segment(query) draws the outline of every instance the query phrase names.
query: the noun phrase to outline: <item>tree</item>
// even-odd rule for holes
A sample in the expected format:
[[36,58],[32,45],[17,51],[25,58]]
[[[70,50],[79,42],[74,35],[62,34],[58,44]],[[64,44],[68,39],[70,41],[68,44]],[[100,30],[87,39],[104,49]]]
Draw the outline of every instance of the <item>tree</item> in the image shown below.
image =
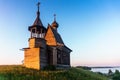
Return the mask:
[[119,70],[115,70],[115,74],[120,74]]
[[113,73],[111,69],[110,70],[109,68],[108,74],[110,77]]
[[115,70],[115,72],[112,78],[114,80],[120,80],[120,74],[119,70]]

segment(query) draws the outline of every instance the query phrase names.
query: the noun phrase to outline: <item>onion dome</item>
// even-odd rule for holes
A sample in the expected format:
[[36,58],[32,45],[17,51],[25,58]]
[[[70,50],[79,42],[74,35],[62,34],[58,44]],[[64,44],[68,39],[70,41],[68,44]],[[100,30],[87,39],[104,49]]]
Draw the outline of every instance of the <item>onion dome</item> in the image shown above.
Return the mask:
[[50,25],[54,28],[58,28],[59,24],[56,22],[56,14],[54,14],[54,22]]

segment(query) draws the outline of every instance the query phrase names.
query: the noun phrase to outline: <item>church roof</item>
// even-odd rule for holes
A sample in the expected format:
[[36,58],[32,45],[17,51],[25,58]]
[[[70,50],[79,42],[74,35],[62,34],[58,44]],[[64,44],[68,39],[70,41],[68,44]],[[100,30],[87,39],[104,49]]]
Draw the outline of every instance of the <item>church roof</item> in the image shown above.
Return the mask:
[[48,45],[54,46],[59,45],[64,45],[64,43],[60,35],[57,31],[56,29],[55,31],[55,29],[50,26],[52,25],[48,25],[47,31],[45,37],[46,40]]
[[40,3],[37,4],[38,7],[37,16],[33,24],[33,27],[35,25],[39,26],[43,26],[43,25],[39,17],[40,17],[40,13],[39,8]]
[[46,30],[46,28],[44,27],[40,18],[40,14],[39,7],[40,3],[37,4],[38,6],[37,16],[32,26],[29,26],[28,30],[30,31],[32,27],[33,28],[36,27],[38,31],[39,30],[42,30],[40,29]]
[[57,43],[64,44],[64,43],[60,35],[57,31],[58,30],[56,30],[51,27],[53,33]]
[[43,26],[43,25],[38,15],[37,16],[33,24],[33,27],[35,25],[42,26]]

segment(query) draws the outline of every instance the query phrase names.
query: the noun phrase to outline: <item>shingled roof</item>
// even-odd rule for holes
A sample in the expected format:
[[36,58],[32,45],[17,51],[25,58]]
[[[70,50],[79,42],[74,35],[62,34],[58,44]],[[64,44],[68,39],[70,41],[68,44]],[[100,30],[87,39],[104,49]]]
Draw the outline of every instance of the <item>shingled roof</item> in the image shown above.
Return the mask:
[[56,30],[51,27],[53,33],[57,43],[64,44],[64,43],[60,35],[57,31],[58,30]]
[[41,3],[38,3],[38,7],[37,16],[32,26],[29,26],[28,30],[31,31],[31,27],[32,28],[36,27],[37,31],[41,31],[42,30],[46,31],[46,29],[43,25],[41,20],[40,17],[39,4]]
[[33,24],[34,27],[34,25],[37,26],[35,25],[39,26],[43,26],[43,25],[39,17],[40,16],[37,16]]
[[47,41],[47,45],[55,46],[60,45],[64,45],[64,43],[60,35],[57,31],[57,30],[51,27],[51,25],[48,25],[47,30],[45,37],[46,41]]

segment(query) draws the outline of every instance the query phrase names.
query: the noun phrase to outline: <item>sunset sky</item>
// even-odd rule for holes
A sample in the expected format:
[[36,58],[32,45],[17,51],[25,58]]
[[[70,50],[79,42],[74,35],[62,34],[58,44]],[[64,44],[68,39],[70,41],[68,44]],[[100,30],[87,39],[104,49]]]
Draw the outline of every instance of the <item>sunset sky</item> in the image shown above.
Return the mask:
[[37,6],[36,5],[38,1],[42,2],[41,3],[40,8],[40,17],[44,26],[47,27],[48,23],[52,23],[54,18],[53,16],[54,12],[57,16],[57,19],[56,19],[59,24],[58,32],[59,32],[62,37],[64,42],[67,46],[73,50],[71,54],[71,65],[74,66],[78,65],[91,66],[120,66],[120,0],[4,0],[0,0],[0,65],[7,64],[21,64],[23,59],[24,59],[24,52],[19,49],[21,49],[27,47],[28,47],[28,38],[30,37],[30,33],[28,30],[28,26],[32,25],[36,17]]

